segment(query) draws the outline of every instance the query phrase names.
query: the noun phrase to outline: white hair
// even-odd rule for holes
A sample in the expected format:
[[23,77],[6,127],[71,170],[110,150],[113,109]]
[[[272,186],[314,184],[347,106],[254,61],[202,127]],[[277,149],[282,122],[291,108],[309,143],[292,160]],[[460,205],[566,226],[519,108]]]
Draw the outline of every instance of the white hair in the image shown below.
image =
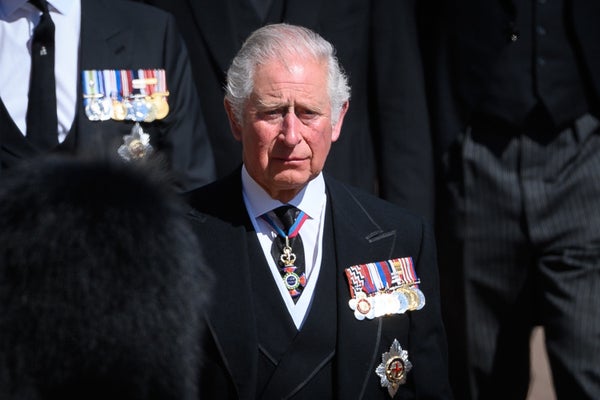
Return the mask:
[[225,97],[231,106],[235,118],[238,123],[242,122],[244,104],[252,93],[254,82],[253,77],[257,66],[273,60],[284,62],[291,55],[300,55],[304,57],[310,57],[316,60],[326,62],[328,70],[328,93],[330,98],[332,126],[338,122],[343,105],[350,99],[350,89],[347,78],[336,57],[334,46],[312,30],[303,27],[282,23],[263,26],[251,34],[233,60],[227,72],[227,80]]

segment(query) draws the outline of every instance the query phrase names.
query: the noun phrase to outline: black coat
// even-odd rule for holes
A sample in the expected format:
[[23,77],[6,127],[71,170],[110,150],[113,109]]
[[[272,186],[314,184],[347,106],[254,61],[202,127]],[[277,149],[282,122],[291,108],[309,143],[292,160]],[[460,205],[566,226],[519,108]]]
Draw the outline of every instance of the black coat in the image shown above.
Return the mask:
[[[441,322],[435,249],[432,233],[424,220],[385,201],[348,187],[330,178],[325,178],[332,218],[325,221],[325,230],[332,227],[336,259],[334,265],[321,265],[321,275],[324,268],[335,268],[337,300],[337,335],[335,339],[335,360],[334,391],[339,399],[385,399],[390,397],[375,372],[383,353],[388,351],[394,339],[399,341],[413,365],[406,384],[400,387],[395,399],[436,399],[449,398],[446,364],[446,348],[444,330]],[[210,333],[203,347],[204,360],[200,392],[207,398],[230,398],[251,399],[255,397],[258,352],[256,311],[251,295],[251,278],[256,276],[255,268],[267,268],[267,262],[258,265],[250,262],[250,254],[261,250],[243,201],[239,170],[230,176],[190,193],[189,200],[194,209],[190,214],[201,242],[207,244],[206,256],[216,277],[212,307],[205,312]],[[412,256],[427,302],[423,309],[389,317],[358,321],[348,305],[350,294],[343,269],[356,264]],[[285,387],[272,398],[286,398],[293,389],[307,384],[329,356],[313,349],[320,348],[320,339],[309,343],[311,351],[294,355],[289,363],[281,362],[282,368],[292,368],[294,373],[284,374],[286,382],[278,382]],[[321,323],[322,328],[327,332],[327,323]]]
[[[178,187],[184,190],[191,190],[215,179],[215,166],[204,119],[196,93],[185,46],[177,30],[176,23],[170,15],[155,9],[131,2],[102,0],[81,0],[80,52],[78,65],[79,77],[82,70],[158,68],[165,69],[169,94],[168,98],[170,113],[165,119],[141,124],[145,131],[150,134],[151,144],[166,158],[169,168],[173,173]],[[81,154],[97,154],[116,157],[118,148],[123,142],[123,136],[130,133],[133,123],[124,121],[89,121],[84,112],[81,84],[79,80],[73,135],[69,135],[62,146]],[[38,153],[26,140],[6,151],[18,158],[30,158]],[[2,129],[1,146],[14,146],[4,140],[4,136],[8,130],[19,130],[11,120]]]

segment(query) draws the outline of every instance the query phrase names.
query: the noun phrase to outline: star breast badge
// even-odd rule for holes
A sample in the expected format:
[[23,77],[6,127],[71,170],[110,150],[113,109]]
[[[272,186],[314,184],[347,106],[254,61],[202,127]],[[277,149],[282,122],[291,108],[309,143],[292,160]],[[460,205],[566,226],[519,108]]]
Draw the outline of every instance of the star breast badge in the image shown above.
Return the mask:
[[134,161],[146,159],[153,153],[153,148],[150,143],[150,138],[149,134],[145,133],[139,123],[136,123],[133,127],[130,134],[123,137],[124,143],[119,147],[118,152],[119,156],[126,161]]
[[387,387],[390,397],[394,397],[400,385],[404,384],[406,381],[407,373],[412,369],[412,365],[408,358],[408,352],[402,349],[398,341],[394,339],[389,351],[382,354],[382,362],[378,366],[375,371],[380,378],[382,387]]

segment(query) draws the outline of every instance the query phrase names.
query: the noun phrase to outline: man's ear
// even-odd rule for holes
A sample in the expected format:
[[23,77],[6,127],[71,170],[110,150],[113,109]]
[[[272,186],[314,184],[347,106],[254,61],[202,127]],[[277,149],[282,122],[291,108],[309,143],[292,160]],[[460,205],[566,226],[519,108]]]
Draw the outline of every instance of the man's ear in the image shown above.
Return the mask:
[[342,105],[337,122],[333,125],[332,130],[332,142],[333,142],[337,141],[340,135],[341,129],[343,122],[345,116],[348,110],[349,106],[349,101],[347,101]]
[[239,121],[237,121],[233,108],[227,99],[224,100],[224,105],[229,121],[230,127],[232,134],[237,141],[242,141],[242,128]]

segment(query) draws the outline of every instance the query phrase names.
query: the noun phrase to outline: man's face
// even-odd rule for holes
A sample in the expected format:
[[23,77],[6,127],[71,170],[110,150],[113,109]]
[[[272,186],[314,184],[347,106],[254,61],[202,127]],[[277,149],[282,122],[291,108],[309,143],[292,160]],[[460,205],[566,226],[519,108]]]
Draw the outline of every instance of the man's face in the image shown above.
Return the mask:
[[238,124],[232,117],[231,111],[226,103],[234,135],[243,144],[243,160],[250,176],[274,198],[286,202],[301,190],[308,182],[319,174],[323,167],[332,143],[338,139],[347,104],[342,111],[338,122],[332,127],[330,98],[327,89],[327,68],[325,63],[321,63],[309,58],[303,58],[296,56],[287,60],[287,66],[276,60],[271,61],[256,68],[254,78],[254,89],[244,108],[242,124]]

